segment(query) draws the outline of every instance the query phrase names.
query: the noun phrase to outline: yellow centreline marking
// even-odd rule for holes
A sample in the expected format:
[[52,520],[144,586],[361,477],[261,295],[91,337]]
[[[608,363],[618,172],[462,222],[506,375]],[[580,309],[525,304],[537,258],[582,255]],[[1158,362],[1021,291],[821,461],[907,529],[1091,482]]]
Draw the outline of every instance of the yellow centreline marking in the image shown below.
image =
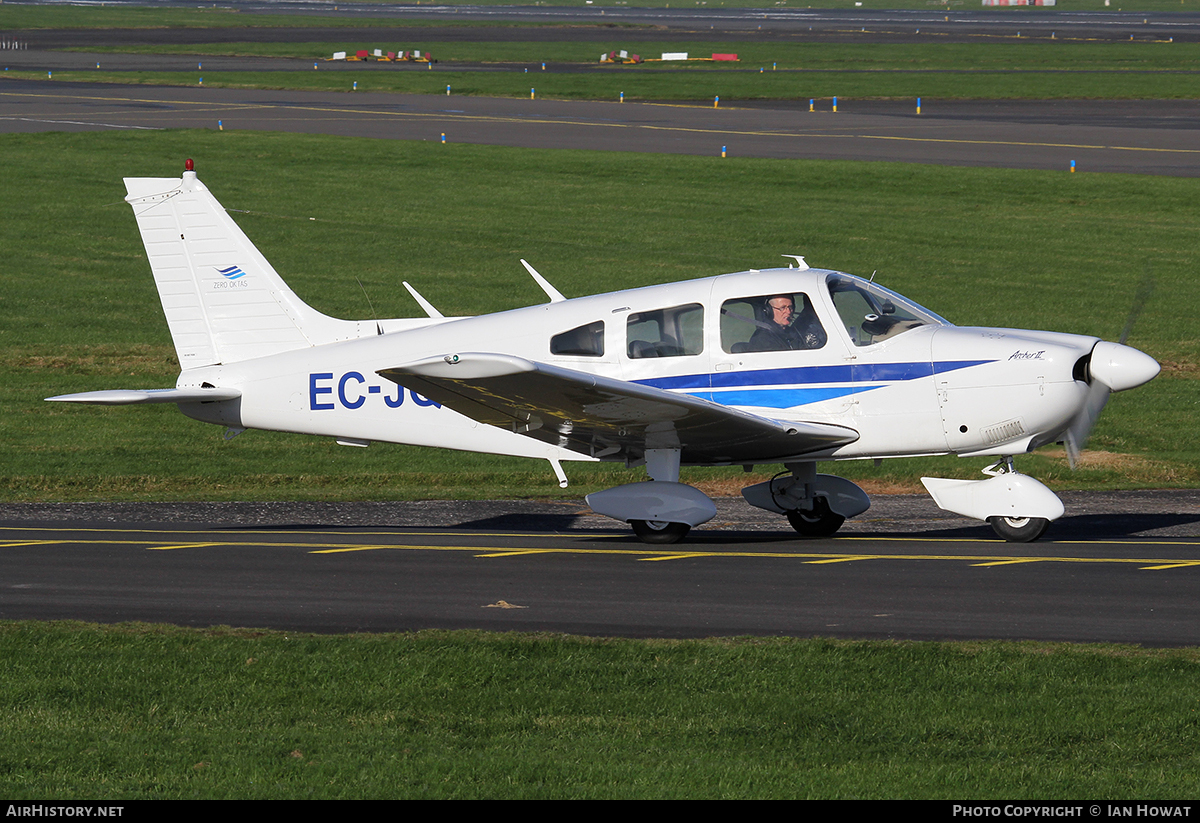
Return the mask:
[[702,557],[722,556],[722,553],[696,552],[678,553],[652,557],[645,557],[639,558],[639,561],[660,561],[669,560],[688,559]]
[[[75,534],[109,533],[163,535],[218,535],[227,534],[239,536],[255,535],[284,536],[296,534],[364,537],[383,536],[473,538],[545,538],[554,536],[543,532],[469,532],[446,530],[411,531],[398,529],[374,531],[362,531],[346,529],[333,529],[316,532],[308,530],[232,529],[225,527],[206,529],[179,529],[175,530],[115,528],[55,527],[30,527],[5,527],[7,533],[27,532],[70,535]],[[840,535],[833,539],[838,543],[867,542],[903,542],[929,544],[946,544],[961,543],[1005,545],[999,538],[955,538],[914,536],[898,537],[863,535]],[[1053,540],[1038,544],[1053,546],[1182,546],[1200,549],[1200,539],[1156,540],[1137,540],[1124,539],[1099,541],[1085,540]],[[590,531],[578,534],[579,538],[622,536],[628,536],[628,531],[615,529],[610,531]],[[239,542],[238,545],[287,546],[321,545],[322,544],[264,542],[258,543]],[[132,544],[164,541],[158,540],[103,540],[98,542],[109,544]],[[78,542],[64,537],[43,542],[50,543]],[[717,536],[715,532],[696,532],[702,534]]]
[[819,560],[805,561],[809,564],[829,564],[861,560],[885,558],[889,556],[871,555],[847,555],[845,556]]
[[[400,543],[345,543],[255,540],[166,541],[161,538],[164,532],[143,531],[159,538],[98,540],[83,536],[77,539],[62,537],[56,539],[0,541],[0,548],[26,546],[58,546],[84,542],[96,545],[140,547],[153,551],[214,547],[264,549],[300,549],[312,554],[329,554],[387,550],[400,551],[472,552],[481,558],[497,558],[536,554],[564,554],[631,557],[641,560],[672,560],[710,557],[791,559],[813,564],[834,564],[861,560],[938,561],[968,562],[979,567],[1033,563],[1134,564],[1145,570],[1159,570],[1200,566],[1200,557],[1076,557],[1064,555],[896,554],[794,551],[688,551],[642,548],[589,547],[585,544],[554,547],[507,547],[463,544],[463,538],[485,538],[554,537],[550,535],[485,534],[465,535],[460,532],[425,532],[404,534],[456,538],[459,542],[443,546]],[[962,539],[875,537],[839,537],[836,542],[844,545],[855,541],[939,543],[967,542],[977,544],[1004,546],[1003,542]],[[1068,541],[1075,544],[1103,547],[1161,545],[1200,549],[1200,542],[1183,540],[1163,541],[1124,541],[1100,542]],[[581,543],[595,537],[610,537],[609,533],[578,535]],[[90,529],[61,529],[63,533],[101,531]],[[54,531],[29,527],[24,531]],[[247,536],[247,532],[238,531],[237,537]],[[266,535],[280,534],[265,530]]]
[[[365,545],[361,546],[349,546],[345,547],[310,551],[309,554],[324,554],[343,553],[365,551],[371,551],[400,548],[420,548],[418,547],[403,546],[393,545]],[[270,546],[285,546],[291,547],[303,544],[273,544],[263,544]]]
[[[562,547],[541,548],[526,547],[513,549],[500,549],[475,556],[493,558],[534,554],[565,554],[611,556],[628,556],[647,561],[672,560],[713,557],[729,558],[786,559],[798,560],[810,564],[830,564],[863,560],[944,561],[972,562],[972,566],[984,566],[1035,563],[1043,562],[1097,564],[1115,563],[1122,564],[1155,564],[1144,568],[1159,568],[1200,566],[1200,560],[1156,558],[1098,558],[1059,556],[997,556],[918,554],[899,554],[893,555],[798,552],[729,551],[701,551],[687,552],[645,549],[633,549]],[[382,549],[451,552],[480,552],[482,547],[460,545],[454,546],[395,545],[329,548],[309,551],[314,554],[321,554]],[[288,544],[266,544],[271,546],[292,545]]]
[[230,545],[230,544],[218,542],[202,542],[200,543],[194,543],[176,544],[156,546],[148,546],[146,550],[155,551],[163,551],[179,549],[194,548],[199,548],[217,546]]
[[[241,110],[285,110],[291,112],[315,112],[342,115],[354,114],[375,117],[465,120],[484,122],[583,126],[597,128],[619,128],[733,136],[754,136],[796,138],[836,136],[823,133],[816,134],[654,125],[650,124],[605,122],[464,114],[382,111],[320,106],[280,106],[268,104],[246,104],[232,103],[225,106],[216,106],[210,101],[163,100],[75,95],[59,95],[58,98],[71,98],[85,100],[154,103],[170,103],[182,106],[190,106],[196,111],[230,108]],[[1048,147],[1058,148],[1175,153],[1189,154],[1200,153],[1200,149],[1183,149],[1017,141],[911,137],[867,134],[846,134],[839,137],[873,140],[890,140],[910,142],[1017,146],[1043,148]],[[35,94],[9,92],[0,92],[0,96],[25,97],[43,97]]]

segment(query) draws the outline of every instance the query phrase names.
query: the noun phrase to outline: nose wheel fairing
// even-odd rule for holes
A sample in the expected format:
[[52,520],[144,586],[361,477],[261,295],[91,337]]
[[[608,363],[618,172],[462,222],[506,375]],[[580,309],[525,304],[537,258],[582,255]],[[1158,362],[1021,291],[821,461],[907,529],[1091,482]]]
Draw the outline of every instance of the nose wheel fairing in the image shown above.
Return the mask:
[[985,472],[994,475],[985,480],[963,480],[923,477],[921,481],[940,508],[967,517],[987,521],[998,535],[1009,542],[1030,542],[1039,538],[1051,522],[1061,517],[1065,511],[1062,501],[1047,487],[1036,479],[1016,472],[1009,458],[993,465],[1000,468],[989,467]]

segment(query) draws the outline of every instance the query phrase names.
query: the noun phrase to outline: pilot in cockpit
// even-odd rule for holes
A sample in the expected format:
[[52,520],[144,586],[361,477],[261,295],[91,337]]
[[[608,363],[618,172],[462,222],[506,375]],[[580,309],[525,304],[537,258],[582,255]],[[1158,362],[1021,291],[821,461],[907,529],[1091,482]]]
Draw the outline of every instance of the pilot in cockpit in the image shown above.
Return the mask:
[[800,311],[796,312],[795,301],[792,295],[776,295],[766,299],[763,310],[766,315],[747,345],[747,350],[752,352],[819,349],[824,346],[828,339],[806,295],[799,295],[804,302]]

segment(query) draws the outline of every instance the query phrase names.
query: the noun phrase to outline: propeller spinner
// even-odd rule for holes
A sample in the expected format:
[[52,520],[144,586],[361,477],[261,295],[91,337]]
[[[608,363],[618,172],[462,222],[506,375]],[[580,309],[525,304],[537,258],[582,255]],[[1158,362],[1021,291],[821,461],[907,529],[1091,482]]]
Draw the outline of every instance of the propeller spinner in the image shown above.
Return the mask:
[[1152,357],[1125,344],[1135,321],[1140,314],[1154,286],[1152,278],[1147,277],[1140,287],[1130,314],[1118,343],[1102,341],[1095,345],[1087,363],[1086,376],[1089,389],[1082,406],[1070,422],[1064,439],[1068,460],[1072,470],[1076,467],[1082,450],[1111,393],[1135,388],[1153,379],[1160,372],[1160,366]]

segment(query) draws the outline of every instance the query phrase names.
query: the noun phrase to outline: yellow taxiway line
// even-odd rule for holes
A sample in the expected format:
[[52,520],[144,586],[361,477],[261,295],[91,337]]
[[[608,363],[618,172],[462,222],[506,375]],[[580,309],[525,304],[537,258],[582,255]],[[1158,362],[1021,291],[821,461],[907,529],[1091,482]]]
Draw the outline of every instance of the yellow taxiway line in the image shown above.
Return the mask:
[[[915,553],[892,554],[839,552],[704,550],[686,551],[662,549],[570,546],[548,547],[527,546],[507,547],[491,545],[426,545],[402,543],[378,543],[356,544],[282,541],[248,541],[244,540],[193,542],[162,541],[147,539],[121,540],[88,540],[89,544],[112,546],[140,547],[148,551],[166,551],[213,548],[259,549],[298,549],[313,555],[327,555],[377,551],[413,551],[471,553],[476,557],[493,559],[550,554],[628,557],[650,561],[689,560],[705,558],[773,559],[796,560],[810,564],[834,564],[872,560],[965,562],[977,567],[1040,563],[1105,564],[1134,564],[1145,570],[1165,570],[1200,566],[1200,558],[1174,557],[1088,557],[1054,554],[1022,556],[1018,555]],[[61,546],[85,541],[68,539],[49,540],[0,541],[0,549],[33,546]],[[1179,542],[1174,545],[1200,548],[1200,543]]]
[[[1172,148],[1001,140],[919,137],[893,135],[796,131],[770,131],[671,126],[546,118],[423,112],[403,112],[321,106],[281,105],[258,103],[238,103],[218,104],[211,102],[73,94],[56,97],[94,102],[164,103],[189,107],[195,112],[226,110],[264,111],[276,109],[291,112],[307,112],[367,116],[388,119],[408,118],[470,121],[488,123],[512,123],[601,128],[617,128],[731,136],[793,138],[836,137],[844,139],[885,140],[924,143],[1011,146],[1035,148],[1064,148],[1080,150],[1100,150],[1189,154],[1200,153],[1200,149]],[[12,92],[0,92],[0,97],[44,97],[36,94]]]

